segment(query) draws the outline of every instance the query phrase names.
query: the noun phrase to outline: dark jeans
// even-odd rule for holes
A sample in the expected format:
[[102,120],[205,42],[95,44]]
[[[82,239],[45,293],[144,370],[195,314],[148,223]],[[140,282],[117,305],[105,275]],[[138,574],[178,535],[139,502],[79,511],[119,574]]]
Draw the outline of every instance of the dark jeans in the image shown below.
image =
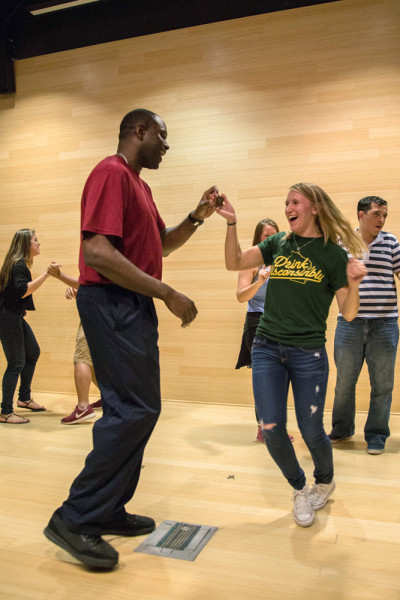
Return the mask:
[[314,473],[316,483],[330,483],[333,478],[333,460],[331,443],[324,429],[323,417],[329,368],[325,347],[309,348],[282,345],[257,335],[253,341],[252,358],[253,388],[257,412],[264,425],[274,424],[270,429],[262,429],[267,447],[272,457],[292,487],[296,489],[302,489],[306,481],[304,472],[299,464],[292,444],[286,431],[287,417],[287,396],[290,382],[292,386],[297,422],[303,438],[309,450],[315,466]]
[[24,402],[28,401],[31,397],[31,385],[37,361],[40,355],[40,349],[30,325],[25,320],[22,314],[17,314],[3,309],[0,313],[0,337],[7,363],[7,367],[3,377],[2,386],[2,390],[3,394],[1,408],[1,414],[9,414],[13,412],[13,399],[18,380],[20,376],[20,385],[18,399]]
[[126,503],[132,498],[139,480],[144,450],[161,411],[157,318],[152,298],[113,285],[81,286],[77,295],[77,305],[91,354],[103,404],[103,416],[95,422],[93,429],[93,449],[87,457],[84,468],[73,483],[68,498],[63,504],[60,516],[71,530],[85,534],[98,534],[104,524],[124,518]]
[[352,436],[355,431],[355,406],[356,386],[361,369],[365,360],[368,367],[371,389],[369,410],[364,430],[365,439],[370,447],[383,448],[386,440],[390,436],[389,422],[394,382],[394,374],[399,332],[397,318],[379,318],[373,319],[357,318],[350,322],[345,321],[342,317],[338,317],[335,335],[334,354],[337,371],[337,377],[333,410],[332,415],[332,433],[344,437]]

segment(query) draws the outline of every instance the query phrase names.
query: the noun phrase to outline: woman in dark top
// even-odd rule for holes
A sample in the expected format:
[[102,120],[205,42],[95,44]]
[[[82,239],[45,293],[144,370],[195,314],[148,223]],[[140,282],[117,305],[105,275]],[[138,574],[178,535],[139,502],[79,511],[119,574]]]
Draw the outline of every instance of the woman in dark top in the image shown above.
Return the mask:
[[34,231],[30,229],[21,229],[15,233],[0,272],[0,338],[7,362],[7,367],[3,377],[2,388],[3,393],[0,418],[0,423],[15,424],[29,423],[29,419],[13,413],[13,396],[20,376],[20,385],[18,399],[18,407],[38,411],[47,410],[31,398],[31,384],[36,364],[40,354],[40,349],[32,330],[24,318],[26,310],[35,310],[32,295],[44,282],[51,273],[47,271],[33,280],[29,269],[32,265],[34,257],[40,253],[40,244]]

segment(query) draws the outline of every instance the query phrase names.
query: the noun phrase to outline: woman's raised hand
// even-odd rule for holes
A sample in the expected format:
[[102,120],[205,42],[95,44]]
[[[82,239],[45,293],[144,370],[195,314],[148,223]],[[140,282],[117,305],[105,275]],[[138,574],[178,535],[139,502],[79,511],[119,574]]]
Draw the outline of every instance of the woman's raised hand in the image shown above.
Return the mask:
[[220,206],[216,205],[216,212],[219,214],[229,222],[232,223],[236,221],[236,217],[235,210],[232,204],[230,203],[225,194],[221,194],[220,198],[223,198],[223,204]]

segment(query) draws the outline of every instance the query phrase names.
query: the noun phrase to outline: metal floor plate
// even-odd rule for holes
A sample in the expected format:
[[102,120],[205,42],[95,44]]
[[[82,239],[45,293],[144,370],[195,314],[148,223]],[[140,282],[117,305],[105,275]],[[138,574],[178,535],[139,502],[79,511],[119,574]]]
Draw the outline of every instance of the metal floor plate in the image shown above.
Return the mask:
[[144,553],[190,561],[194,560],[218,528],[214,527],[167,520],[161,523],[154,532],[149,535],[133,552]]

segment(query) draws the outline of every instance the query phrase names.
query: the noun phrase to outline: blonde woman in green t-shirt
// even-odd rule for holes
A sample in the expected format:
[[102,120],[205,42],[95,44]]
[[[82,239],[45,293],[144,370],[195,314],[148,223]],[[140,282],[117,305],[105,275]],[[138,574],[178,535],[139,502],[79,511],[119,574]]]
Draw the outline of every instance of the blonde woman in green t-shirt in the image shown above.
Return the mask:
[[[326,321],[331,303],[335,295],[341,313],[347,321],[356,317],[359,305],[359,284],[367,272],[364,264],[354,258],[348,260],[346,252],[338,244],[338,239],[355,256],[361,256],[363,247],[361,240],[326,193],[316,185],[302,183],[291,186],[285,202],[285,213],[289,227],[289,233],[280,232],[245,251],[241,250],[237,235],[235,210],[224,195],[224,205],[216,210],[228,222],[224,251],[227,270],[242,270],[255,268],[263,264],[271,267],[264,312],[258,327],[252,350],[253,393],[266,444],[272,457],[293,489],[293,512],[296,523],[305,527],[314,523],[314,511],[323,508],[335,489],[331,443],[323,427],[323,415],[329,367],[325,346]],[[302,436],[310,452],[314,465],[315,484],[310,491],[286,430],[288,389],[291,382],[297,421]]]

